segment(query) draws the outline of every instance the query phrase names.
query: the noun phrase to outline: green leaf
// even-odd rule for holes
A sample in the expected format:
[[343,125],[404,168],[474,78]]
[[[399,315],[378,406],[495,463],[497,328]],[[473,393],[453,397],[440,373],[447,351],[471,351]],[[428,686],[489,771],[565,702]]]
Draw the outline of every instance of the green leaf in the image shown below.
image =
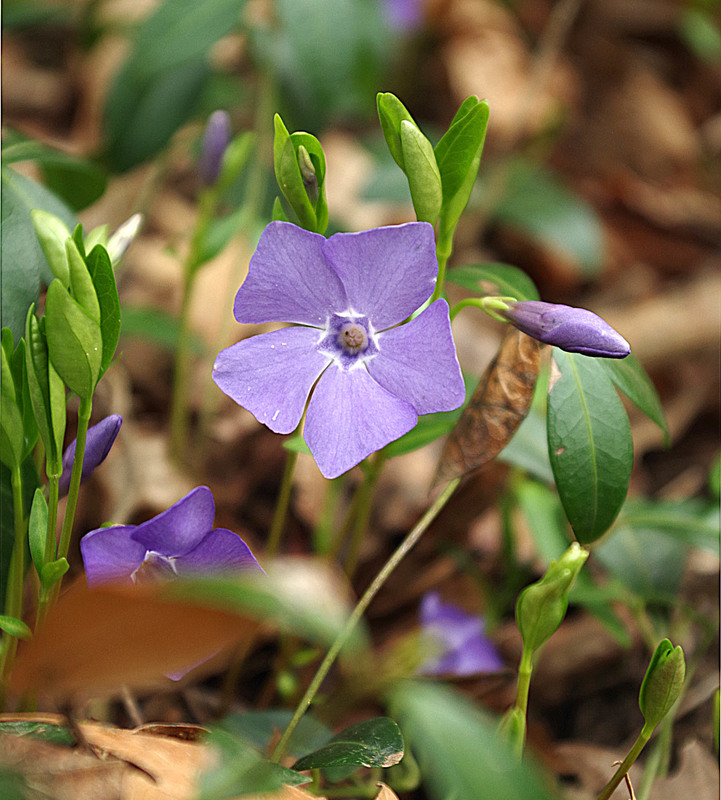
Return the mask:
[[601,226],[595,211],[579,196],[562,186],[551,172],[523,159],[517,159],[498,167],[504,171],[504,192],[492,213],[494,219],[498,222],[520,230],[562,256],[586,274],[595,274],[603,263],[603,236]]
[[53,279],[36,235],[30,216],[31,209],[41,208],[56,215],[71,229],[75,224],[72,212],[54,195],[45,188],[3,165],[1,172],[2,178],[2,292],[1,314],[3,325],[11,328],[16,339],[23,335],[27,311],[31,304],[38,301],[41,278],[48,283]]
[[32,209],[29,214],[37,237],[51,271],[56,278],[60,279],[66,288],[70,288],[70,276],[65,244],[66,240],[71,236],[70,232],[62,220],[53,214],[42,209]]
[[454,228],[466,206],[478,173],[488,124],[489,110],[487,102],[471,97],[464,101],[447,131],[435,147],[435,154],[443,185],[443,204],[441,212],[441,229],[447,232]]
[[32,632],[28,625],[21,620],[7,615],[0,615],[0,630],[1,630],[11,636],[28,641],[32,636]]
[[394,721],[387,717],[378,717],[351,726],[335,736],[320,748],[298,760],[292,767],[297,770],[343,766],[358,766],[386,768],[398,763],[403,758],[404,744],[400,729]]
[[[0,461],[11,469],[13,469],[22,463],[25,446],[25,441],[21,401],[18,395],[21,387],[15,387],[14,379],[11,366],[12,355],[8,358],[7,348],[3,346],[1,351],[2,365],[2,380],[0,400]],[[3,329],[3,334],[7,331],[10,329]]]
[[51,362],[66,385],[82,399],[88,399],[94,391],[100,372],[103,345],[100,327],[69,294],[60,281],[56,279],[49,286],[46,299],[46,330],[49,355]]
[[663,432],[666,445],[670,444],[669,431],[664,412],[659,398],[654,386],[643,367],[636,357],[631,353],[624,359],[602,359],[603,366],[608,370],[611,379],[618,389],[654,422]]
[[0,722],[0,734],[4,734],[18,736],[28,736],[51,744],[73,746],[76,741],[74,736],[69,728],[48,723],[21,720],[15,721]]
[[403,150],[401,139],[401,124],[405,121],[417,127],[413,118],[400,100],[391,93],[378,93],[376,99],[377,109],[380,122],[390,153],[399,167],[405,172],[405,166]]
[[298,163],[297,151],[290,136],[286,141],[279,159],[279,170],[276,174],[279,187],[284,196],[297,216],[301,226],[308,230],[315,231],[318,223],[314,207],[309,198],[303,181]]
[[578,541],[584,544],[592,543],[606,532],[619,512],[627,493],[633,461],[633,447],[628,417],[608,373],[596,359],[581,355],[567,353],[554,347],[553,360],[559,373],[555,381],[552,373],[549,392],[547,416],[549,456],[555,480],[564,509]]
[[398,439],[392,442],[383,449],[383,453],[387,457],[399,456],[416,450],[449,433],[454,427],[461,415],[463,407],[452,411],[423,415],[418,418],[418,424],[410,431]]
[[496,723],[460,693],[436,684],[406,681],[397,683],[389,698],[390,712],[400,725],[408,748],[414,754],[421,768],[425,792],[430,800],[478,800],[482,798],[502,798],[506,800],[551,800],[550,782],[543,781],[527,755],[521,762],[502,738],[498,736]]
[[45,564],[40,572],[40,577],[43,588],[47,591],[59,581],[67,572],[69,568],[69,563],[64,556],[58,559]]
[[71,291],[73,297],[92,319],[99,325],[100,321],[100,308],[97,295],[89,272],[83,256],[72,238],[68,238],[65,243],[66,254],[69,266]]
[[531,278],[523,271],[515,266],[499,263],[481,263],[458,266],[448,270],[446,281],[461,286],[480,296],[490,295],[511,296],[520,301],[527,300],[539,300],[540,296]]
[[[249,711],[229,716],[219,721],[218,726],[224,730],[246,741],[263,752],[267,751],[271,740],[286,728],[293,715],[292,711],[277,709],[263,711]],[[290,756],[318,749],[332,738],[332,732],[326,726],[307,712],[301,719],[290,738],[286,751]]]
[[414,123],[403,120],[400,127],[400,135],[405,168],[414,207],[418,221],[425,221],[435,225],[441,207],[442,195],[441,178],[431,144]]
[[97,244],[87,256],[87,267],[92,280],[99,304],[100,316],[100,328],[102,336],[102,357],[99,378],[103,375],[111,362],[118,344],[121,327],[121,308],[113,270],[109,254],[104,246]]
[[39,576],[45,563],[45,548],[47,536],[48,510],[48,506],[43,493],[40,489],[36,489],[33,499],[30,513],[28,534],[30,550],[33,563]]

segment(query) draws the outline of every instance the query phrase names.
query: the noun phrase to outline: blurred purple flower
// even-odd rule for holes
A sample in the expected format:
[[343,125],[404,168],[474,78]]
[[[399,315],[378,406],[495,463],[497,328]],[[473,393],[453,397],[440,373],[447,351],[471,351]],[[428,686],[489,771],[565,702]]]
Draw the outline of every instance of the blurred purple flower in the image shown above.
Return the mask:
[[237,293],[234,308],[236,319],[241,323],[290,322],[297,326],[252,337],[237,343],[218,354],[213,371],[214,381],[223,391],[276,433],[290,433],[299,425],[312,387],[317,383],[308,404],[304,436],[322,474],[329,479],[339,475],[416,426],[418,415],[455,409],[464,402],[465,390],[452,339],[447,301],[437,300],[407,324],[399,325],[424,303],[432,293],[438,270],[432,225],[421,222],[378,228],[356,233],[337,233],[328,239],[289,223],[277,221],[266,226],[250,264],[248,277]]
[[382,8],[389,25],[397,31],[411,31],[419,27],[423,19],[424,0],[382,0]]
[[451,604],[443,604],[437,591],[426,592],[421,601],[420,614],[423,632],[441,645],[445,651],[439,656],[423,664],[419,670],[420,673],[430,675],[448,675],[465,676],[502,670],[505,666],[492,641],[483,634],[484,627],[482,619],[477,615],[472,615]]
[[217,110],[211,114],[206,125],[202,140],[198,165],[198,172],[202,183],[206,186],[212,186],[217,180],[220,174],[225,151],[230,141],[231,133],[231,122],[229,114],[223,110]]
[[556,346],[566,351],[597,357],[623,358],[630,354],[630,345],[616,330],[594,313],[585,309],[539,301],[522,301],[510,304],[508,310],[498,312],[519,330],[544,343]]
[[210,489],[200,485],[165,511],[141,525],[115,525],[91,531],[81,539],[80,546],[88,584],[93,585],[110,581],[125,581],[136,582],[201,573],[222,572],[249,569],[261,569],[248,547],[238,535],[226,529],[213,529],[215,506]]
[[[88,429],[81,478],[81,483],[105,460],[119,432],[122,422],[122,417],[118,415],[110,415]],[[64,496],[69,490],[71,475],[77,440],[74,440],[63,453],[62,462],[62,471],[59,481],[59,496]]]

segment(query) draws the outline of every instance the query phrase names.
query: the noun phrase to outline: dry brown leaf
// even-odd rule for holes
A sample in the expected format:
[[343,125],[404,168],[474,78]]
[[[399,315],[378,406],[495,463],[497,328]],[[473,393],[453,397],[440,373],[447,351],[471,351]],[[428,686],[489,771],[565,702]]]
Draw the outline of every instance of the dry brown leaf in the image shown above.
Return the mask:
[[[207,656],[254,635],[258,624],[231,613],[163,598],[157,585],[107,585],[88,590],[84,578],[80,578],[62,596],[32,640],[21,649],[11,679],[11,687],[18,692],[37,689],[54,697],[68,697],[78,693],[90,695],[114,693],[123,685],[138,688],[167,683],[164,674],[180,671],[203,661]],[[210,661],[203,664],[209,670]]]
[[655,782],[653,786],[653,800],[675,800],[682,797],[698,800],[716,800],[719,796],[719,761],[697,740],[692,740],[683,745],[679,758],[679,766],[676,772],[671,776]]
[[467,474],[492,460],[507,444],[530,409],[533,392],[539,370],[541,345],[535,340],[515,330],[506,336],[497,355],[487,369],[445,446],[436,475],[436,483],[449,480]]
[[379,783],[380,790],[378,794],[376,795],[375,800],[398,800],[398,796],[390,787],[383,783]]

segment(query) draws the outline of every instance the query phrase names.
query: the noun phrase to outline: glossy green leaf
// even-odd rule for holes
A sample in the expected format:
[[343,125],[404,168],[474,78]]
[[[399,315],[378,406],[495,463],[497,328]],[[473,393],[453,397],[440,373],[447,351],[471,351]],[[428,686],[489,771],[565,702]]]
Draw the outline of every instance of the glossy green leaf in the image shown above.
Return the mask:
[[387,717],[378,717],[351,726],[335,736],[331,740],[315,751],[301,758],[293,765],[293,769],[300,770],[346,766],[358,766],[387,768],[399,762],[403,758],[404,744],[400,729],[394,721]]
[[399,167],[405,172],[405,166],[401,134],[401,124],[405,121],[416,127],[417,126],[411,115],[401,101],[391,93],[379,93],[376,99],[377,109],[380,122],[390,153]]
[[522,270],[514,266],[500,263],[480,263],[457,266],[449,270],[446,276],[446,281],[463,287],[480,296],[490,295],[509,296],[514,297],[518,300],[536,300],[540,299],[538,292],[531,278]]
[[57,215],[70,230],[75,224],[73,214],[59,199],[45,188],[4,165],[2,169],[2,291],[1,313],[3,325],[11,328],[16,339],[23,335],[27,310],[38,299],[41,280],[51,282],[52,276],[34,230],[30,215],[32,209],[40,208]]
[[32,632],[28,625],[21,620],[7,615],[0,615],[0,630],[1,630],[11,636],[28,641],[32,636]]
[[100,326],[102,337],[102,357],[100,371],[100,378],[111,362],[118,344],[121,327],[121,308],[113,270],[109,254],[104,246],[96,245],[89,254],[87,258],[87,268],[92,280],[99,304],[100,316]]
[[659,397],[653,384],[643,367],[636,357],[631,353],[624,359],[601,359],[603,366],[607,369],[612,380],[618,389],[654,422],[660,428],[664,435],[665,443],[669,444],[669,431],[665,416]]
[[281,789],[283,785],[299,785],[309,782],[310,778],[265,759],[242,739],[223,729],[214,729],[204,739],[204,744],[214,750],[217,755],[213,767],[203,772],[200,779],[200,789],[196,800],[229,800],[240,795],[273,792]]
[[[219,721],[218,727],[248,742],[262,752],[266,752],[271,742],[287,727],[293,715],[292,710],[272,709],[265,711],[249,711],[229,716]],[[318,749],[333,737],[330,729],[307,712],[302,718],[289,739],[286,752],[290,755],[296,755]]]
[[73,297],[90,317],[99,325],[100,321],[100,307],[94,285],[84,258],[72,238],[68,238],[65,243],[66,254],[69,267],[71,291]]
[[71,234],[64,222],[54,214],[41,209],[34,209],[30,211],[30,216],[35,232],[52,274],[61,281],[66,288],[70,288],[70,278],[65,243]]
[[547,414],[549,456],[559,494],[569,521],[579,542],[589,544],[601,537],[608,529],[619,512],[627,493],[633,461],[633,445],[628,417],[619,396],[604,367],[595,359],[582,355],[566,353],[554,347],[553,360],[558,376],[552,373]]
[[40,576],[45,560],[45,547],[47,535],[48,507],[43,493],[40,489],[36,489],[31,508],[30,513],[28,533],[30,550],[33,563]]
[[503,171],[504,192],[492,213],[494,220],[524,233],[556,252],[586,274],[595,274],[602,265],[604,249],[601,224],[594,210],[585,200],[562,185],[551,172],[524,159],[518,159],[498,167]]
[[100,327],[69,294],[60,281],[56,279],[49,286],[46,299],[46,329],[49,357],[58,374],[69,388],[83,399],[89,398],[94,391],[100,372],[103,345]]
[[406,682],[396,684],[389,697],[390,712],[400,725],[408,748],[414,755],[421,769],[425,794],[432,800],[479,800],[483,798],[502,798],[506,800],[551,800],[555,795],[532,764],[528,755],[520,762],[506,742],[498,735],[496,722],[477,708],[466,696],[447,687],[427,682]]
[[454,228],[466,206],[478,173],[488,124],[489,110],[487,102],[472,97],[466,99],[457,113],[448,130],[436,145],[435,154],[443,185],[443,203],[441,215],[441,229],[447,232]]
[[425,221],[435,225],[441,207],[442,199],[441,178],[431,144],[414,123],[403,120],[400,127],[400,134],[404,163],[412,200],[418,221]]

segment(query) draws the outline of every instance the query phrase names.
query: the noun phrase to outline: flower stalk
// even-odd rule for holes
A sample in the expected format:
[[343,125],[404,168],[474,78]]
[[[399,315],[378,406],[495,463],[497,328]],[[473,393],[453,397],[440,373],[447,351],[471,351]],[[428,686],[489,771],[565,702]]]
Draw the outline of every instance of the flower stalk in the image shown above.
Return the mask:
[[287,518],[293,484],[293,479],[298,456],[298,451],[289,451],[286,455],[285,464],[278,498],[275,509],[266,547],[266,555],[270,557],[277,555]]

